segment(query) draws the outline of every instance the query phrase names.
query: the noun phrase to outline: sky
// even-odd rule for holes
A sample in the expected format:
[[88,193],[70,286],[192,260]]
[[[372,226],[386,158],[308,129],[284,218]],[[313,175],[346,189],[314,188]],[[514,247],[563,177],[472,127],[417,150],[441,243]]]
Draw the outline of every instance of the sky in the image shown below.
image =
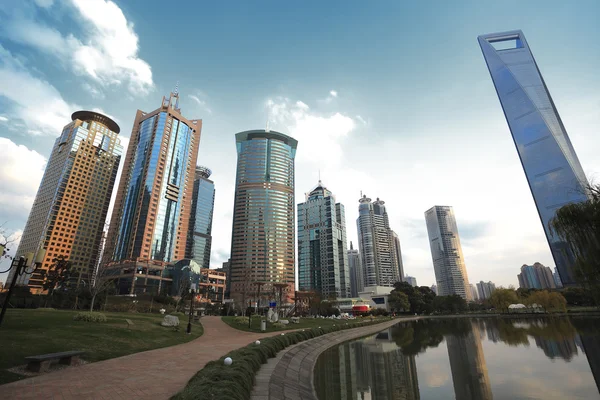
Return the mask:
[[[360,193],[385,200],[391,224],[401,241],[405,273],[415,277],[419,285],[433,285],[435,279],[423,212],[435,205],[453,205],[470,282],[492,281],[501,286],[516,285],[520,265],[538,262],[555,267],[504,116],[476,39],[478,35],[522,28],[587,176],[597,180],[600,169],[600,84],[598,47],[600,2],[593,0],[570,2],[543,0],[488,2],[475,1],[369,2],[356,1],[250,2],[179,1],[166,7],[164,1],[48,0],[0,1],[0,222],[6,235],[18,236],[24,227],[53,144],[74,111],[88,109],[106,113],[120,124],[123,144],[127,146],[136,110],[153,111],[179,81],[182,114],[189,119],[204,119],[198,161],[212,170],[216,187],[211,268],[217,268],[229,258],[236,164],[235,132],[268,127],[299,139],[296,161],[296,203],[301,202],[320,178],[346,208],[347,239],[357,245],[356,222]],[[9,265],[5,259],[0,265],[0,272]]]

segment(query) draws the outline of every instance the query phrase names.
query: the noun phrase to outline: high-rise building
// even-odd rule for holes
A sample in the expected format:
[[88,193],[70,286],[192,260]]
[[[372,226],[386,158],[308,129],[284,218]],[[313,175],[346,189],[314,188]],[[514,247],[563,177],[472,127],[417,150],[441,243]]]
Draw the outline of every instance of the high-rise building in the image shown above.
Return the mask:
[[[24,274],[19,277],[17,283],[23,285],[28,284],[33,293],[43,292],[44,277],[56,257],[62,256],[72,262],[72,272],[83,274],[92,273],[97,263],[106,216],[122,152],[122,147],[118,138],[119,126],[110,118],[97,112],[87,111],[77,111],[72,116],[72,121],[64,127],[60,136],[56,139],[18,248],[16,253],[17,257],[30,253],[37,254],[39,249],[45,249],[45,256],[40,267],[32,275]],[[8,282],[12,280],[13,268]]]
[[273,293],[274,285],[286,285],[288,296],[294,292],[295,278],[295,237],[294,162],[298,141],[288,136],[275,131],[253,130],[235,134],[238,157],[233,217],[231,256],[231,297],[238,302],[245,302],[250,296],[255,297],[257,290],[257,284],[261,284],[261,293],[268,297]]
[[395,258],[398,265],[399,276],[401,279],[405,276],[404,272],[402,256],[401,247],[401,246],[398,234],[392,230],[392,235],[394,247]]
[[192,200],[192,210],[189,225],[188,235],[186,247],[186,258],[192,259],[198,263],[202,268],[210,268],[210,263],[212,237],[211,235],[215,194],[215,189],[214,182],[209,178],[212,172],[206,167],[200,166],[196,166]]
[[409,283],[411,286],[416,287],[417,287],[417,281],[415,277],[409,276],[404,276],[403,281]]
[[514,141],[548,241],[553,257],[564,285],[576,284],[573,269],[574,259],[567,243],[550,231],[549,222],[555,215],[556,211],[565,204],[585,201],[589,198],[584,188],[588,183],[580,163],[527,42],[522,31],[513,31],[479,36],[478,40],[492,78]]
[[476,284],[478,296],[479,301],[480,300],[489,299],[491,295],[492,292],[496,289],[496,285],[492,282],[491,281],[487,282],[481,281],[480,282]]
[[455,294],[459,295],[466,300],[471,300],[471,293],[461,245],[454,213],[452,207],[448,206],[435,206],[425,212],[425,216],[438,290],[438,295],[443,296]]
[[195,170],[202,124],[202,120],[188,120],[181,113],[179,105],[179,95],[177,91],[163,98],[160,108],[148,113],[138,110],[135,118],[110,224],[104,255],[106,261],[110,260],[121,293],[150,292],[160,292],[163,278],[162,272],[167,264],[184,258],[190,218],[192,214],[192,202]]
[[433,285],[429,288],[437,295],[438,295],[438,292],[437,285],[433,284],[435,285]]
[[385,206],[385,202],[378,198],[373,202],[364,195],[359,201],[359,216],[357,220],[359,247],[362,261],[363,275],[363,283],[365,287],[372,286],[386,286],[391,287],[402,278],[400,274],[399,267],[401,261],[397,259],[397,254],[393,233],[390,227],[388,215]]
[[475,301],[481,299],[478,293],[478,287],[472,284],[469,284],[472,296],[472,300]]
[[561,288],[563,287],[562,282],[560,278],[560,276],[558,272],[558,270],[556,267],[554,268],[553,277],[554,281],[557,288]]
[[551,269],[538,262],[537,262],[532,265],[523,265],[521,268],[521,273],[517,275],[520,288],[547,289],[556,288],[553,275]]
[[350,278],[346,242],[345,207],[340,203],[336,203],[335,198],[332,193],[319,181],[318,185],[310,192],[306,194],[305,202],[298,204],[298,269],[299,291],[316,291],[324,298],[345,298],[350,296]]
[[359,292],[363,291],[364,287],[363,280],[363,275],[361,259],[360,254],[358,250],[353,248],[353,244],[354,243],[350,242],[350,248],[347,252],[348,256],[348,261],[350,276],[350,285],[351,297],[358,297]]

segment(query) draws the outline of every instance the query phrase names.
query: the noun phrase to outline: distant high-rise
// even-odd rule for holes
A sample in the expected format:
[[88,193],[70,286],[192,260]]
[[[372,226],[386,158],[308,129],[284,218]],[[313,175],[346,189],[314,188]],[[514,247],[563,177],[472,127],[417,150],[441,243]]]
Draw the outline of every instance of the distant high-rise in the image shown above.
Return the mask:
[[556,287],[559,288],[563,287],[562,282],[560,278],[560,276],[558,272],[558,268],[557,270],[556,266],[553,273],[553,277]]
[[551,269],[538,262],[537,262],[532,265],[523,265],[521,268],[521,273],[517,275],[520,287],[522,288],[545,289],[556,288],[553,275]]
[[311,192],[306,194],[306,202],[298,204],[298,268],[299,290],[304,291],[315,290],[324,298],[345,298],[351,295],[349,266],[346,243],[345,207],[340,203],[336,203],[333,194],[320,182]]
[[[122,152],[122,147],[118,138],[119,126],[110,118],[97,112],[87,111],[77,111],[72,116],[72,122],[64,127],[60,136],[56,139],[19,245],[16,255],[17,257],[30,253],[37,254],[39,249],[45,249],[46,253],[41,265],[32,275],[24,274],[18,278],[17,284],[28,284],[33,293],[43,292],[44,277],[56,257],[62,256],[70,261],[74,272],[83,274],[92,273],[98,260],[106,216]],[[9,283],[15,270],[13,267],[8,279]]]
[[417,281],[415,277],[409,276],[404,276],[403,281],[409,283],[411,286],[416,287],[417,287]]
[[350,276],[351,297],[358,297],[359,292],[363,291],[364,287],[363,280],[363,275],[361,259],[358,249],[354,249],[351,241],[350,244],[350,248],[347,252],[348,256],[348,261]]
[[438,295],[443,296],[455,294],[459,295],[466,300],[472,300],[467,273],[465,265],[456,222],[452,207],[446,206],[435,206],[425,212],[425,216],[438,290]]
[[211,235],[215,194],[215,189],[214,182],[208,179],[212,173],[210,169],[202,166],[196,166],[192,200],[192,210],[189,225],[186,252],[186,258],[192,259],[198,263],[202,268],[210,268],[210,263],[212,237]]
[[479,36],[478,40],[491,75],[523,167],[555,262],[564,285],[576,284],[573,269],[574,259],[567,243],[551,233],[549,223],[559,208],[570,203],[586,201],[588,197],[584,189],[587,184],[586,177],[559,115],[522,31],[521,30]]
[[438,292],[437,285],[432,285],[430,288],[437,296]]
[[190,218],[192,214],[192,202],[195,170],[202,124],[202,120],[187,120],[181,113],[179,106],[179,95],[177,91],[162,99],[161,107],[151,112],[137,111],[110,224],[104,255],[105,259],[112,261],[120,293],[151,292],[161,291],[162,271],[167,264],[184,258]]
[[396,233],[397,232],[392,231],[392,236],[394,247],[395,258],[398,266],[398,270],[400,278],[404,277],[404,271],[402,257],[401,246],[400,242],[399,237]]
[[286,284],[288,293],[294,293],[295,277],[295,229],[294,184],[294,162],[298,141],[288,136],[275,131],[253,130],[235,134],[238,157],[233,217],[231,256],[231,297],[239,301],[245,301],[248,295],[256,296],[257,283],[262,283],[261,292],[266,296],[273,294],[273,285]]
[[478,298],[480,300],[489,299],[491,295],[492,292],[496,289],[496,285],[492,282],[491,281],[487,282],[481,281],[475,285],[477,286]]
[[480,297],[478,293],[478,287],[472,284],[469,284],[472,296],[472,300],[474,300],[475,301],[480,299]]

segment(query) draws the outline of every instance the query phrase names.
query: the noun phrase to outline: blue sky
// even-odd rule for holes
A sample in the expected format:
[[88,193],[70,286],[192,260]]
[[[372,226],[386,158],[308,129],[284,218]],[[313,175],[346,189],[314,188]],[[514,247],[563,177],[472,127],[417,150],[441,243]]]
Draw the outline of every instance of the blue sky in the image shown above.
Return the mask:
[[161,97],[179,84],[184,116],[204,119],[198,163],[211,167],[217,188],[212,263],[214,269],[228,258],[236,160],[234,133],[264,126],[269,118],[271,127],[299,139],[296,172],[296,202],[317,183],[319,168],[324,182],[346,207],[348,239],[356,242],[356,221],[359,192],[386,200],[392,226],[399,234],[403,248],[405,270],[422,285],[435,283],[423,212],[435,204],[454,206],[470,281],[491,280],[503,285],[515,284],[520,265],[537,261],[554,266],[519,160],[476,39],[478,34],[517,29],[523,29],[586,173],[592,178],[600,172],[598,131],[600,127],[599,29],[600,2],[582,0],[572,4],[558,1],[364,2],[355,1],[255,2],[174,2],[167,7],[161,1],[40,0],[4,3],[0,9],[0,158],[4,171],[0,176],[0,219],[8,233],[22,231],[55,137],[77,109],[98,109],[117,119],[126,145],[137,108],[148,112],[158,107]]

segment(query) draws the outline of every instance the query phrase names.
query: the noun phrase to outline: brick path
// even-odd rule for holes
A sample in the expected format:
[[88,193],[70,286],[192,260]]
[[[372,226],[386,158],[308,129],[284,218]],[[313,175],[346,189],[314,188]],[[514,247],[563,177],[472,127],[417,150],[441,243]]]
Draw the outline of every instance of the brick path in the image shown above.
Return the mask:
[[184,344],[153,350],[57,371],[0,386],[0,398],[4,400],[13,399],[111,399],[167,399],[182,389],[191,377],[208,362],[218,358],[230,351],[241,347],[270,334],[243,332],[230,327],[222,321],[220,317],[203,317],[201,321],[204,328],[204,334],[199,338]]
[[408,318],[397,319],[370,326],[335,332],[293,345],[278,353],[277,357],[268,360],[267,364],[262,366],[257,375],[255,384],[251,399],[256,400],[317,400],[313,382],[313,372],[318,356],[327,349],[343,342],[382,331],[400,322],[420,319],[420,317],[412,317]]

